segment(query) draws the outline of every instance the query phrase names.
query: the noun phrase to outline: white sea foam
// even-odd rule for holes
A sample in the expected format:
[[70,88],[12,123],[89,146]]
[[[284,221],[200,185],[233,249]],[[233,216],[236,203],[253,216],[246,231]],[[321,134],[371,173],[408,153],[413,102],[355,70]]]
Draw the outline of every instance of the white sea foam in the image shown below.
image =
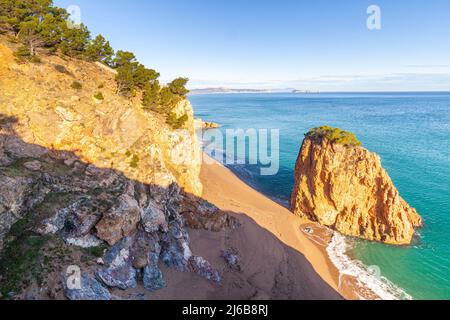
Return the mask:
[[369,267],[364,265],[361,261],[357,260],[351,259],[347,254],[351,248],[349,243],[346,237],[336,232],[334,232],[332,240],[327,248],[328,254],[333,263],[339,270],[342,276],[349,276],[354,277],[361,292],[355,292],[363,299],[365,299],[364,290],[368,289],[374,293],[383,300],[412,300],[413,298],[402,289],[380,274],[376,271],[381,271],[375,266]]

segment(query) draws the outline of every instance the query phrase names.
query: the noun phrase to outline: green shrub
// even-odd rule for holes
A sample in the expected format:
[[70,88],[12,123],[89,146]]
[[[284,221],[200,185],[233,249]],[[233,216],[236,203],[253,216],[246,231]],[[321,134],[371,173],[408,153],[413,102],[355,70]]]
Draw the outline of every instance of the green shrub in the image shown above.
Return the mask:
[[133,156],[130,163],[130,167],[133,168],[137,168],[140,160],[138,156],[137,155],[133,155]]
[[103,96],[102,92],[97,92],[94,96],[95,99],[100,100],[104,100],[104,96]]
[[178,95],[183,97],[187,95],[189,92],[189,90],[185,87],[189,80],[188,78],[183,78],[181,77],[174,80],[170,83],[168,85],[169,89],[171,90],[173,94]]
[[40,63],[42,62],[40,58],[39,57],[35,55],[36,56],[33,56],[30,58],[30,62],[35,63]]
[[64,66],[60,65],[56,65],[55,64],[54,69],[57,71],[64,74],[70,74],[70,73]]
[[171,112],[168,116],[166,120],[166,123],[171,126],[174,130],[180,129],[184,127],[188,119],[188,117],[186,114],[178,118],[176,114],[173,112]]
[[82,88],[82,84],[80,82],[76,81],[75,81],[71,84],[71,88],[77,90],[81,90]]
[[312,129],[305,135],[306,137],[317,141],[317,140],[328,139],[330,142],[347,146],[361,146],[362,144],[352,132],[344,131],[338,128],[334,128],[329,126],[323,126]]
[[27,46],[23,46],[19,48],[14,54],[19,60],[27,60],[31,58],[31,52],[30,52],[28,47]]

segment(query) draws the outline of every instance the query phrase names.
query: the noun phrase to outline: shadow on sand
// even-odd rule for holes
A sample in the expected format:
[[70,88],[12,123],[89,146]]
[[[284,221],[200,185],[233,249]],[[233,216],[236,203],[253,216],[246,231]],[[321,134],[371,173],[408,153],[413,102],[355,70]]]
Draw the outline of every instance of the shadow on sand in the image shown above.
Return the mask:
[[[127,236],[134,237],[138,233],[146,233],[142,217],[117,217],[110,215],[123,195],[130,196],[143,211],[151,202],[162,208],[169,228],[160,227],[149,235],[158,238],[162,256],[177,240],[167,238],[172,231],[173,221],[179,216],[184,216],[190,227],[186,231],[190,236],[190,245],[193,254],[204,257],[221,275],[222,281],[218,284],[208,280],[199,273],[178,271],[178,258],[172,255],[167,267],[167,259],[160,259],[159,264],[167,284],[165,288],[152,293],[142,287],[142,270],[137,270],[137,287],[125,291],[115,288],[109,288],[112,294],[124,299],[331,299],[341,299],[340,295],[323,281],[303,255],[284,244],[276,237],[243,213],[223,212],[198,197],[186,194],[176,186],[164,188],[128,179],[123,173],[111,169],[99,168],[80,160],[74,153],[46,148],[24,142],[14,130],[18,119],[0,114],[0,249],[0,291],[5,299],[65,299],[63,280],[68,266],[77,265],[86,273],[94,276],[99,266],[96,262],[116,240]],[[99,235],[99,224],[107,218],[112,229],[101,230],[110,243],[102,242],[90,248],[83,248],[67,244],[67,238],[83,238]],[[56,232],[46,234],[39,231],[45,221],[53,218],[56,214],[82,201],[83,205],[72,211]],[[232,252],[239,259],[233,266],[222,257],[227,252]],[[138,259],[138,252],[132,259]],[[239,226],[232,222],[237,219]]]

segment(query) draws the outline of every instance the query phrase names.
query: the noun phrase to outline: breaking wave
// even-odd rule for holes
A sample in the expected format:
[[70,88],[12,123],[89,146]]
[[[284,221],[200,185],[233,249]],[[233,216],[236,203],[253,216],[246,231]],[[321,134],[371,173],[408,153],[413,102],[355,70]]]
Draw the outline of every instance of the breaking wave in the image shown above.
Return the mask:
[[375,266],[370,267],[363,264],[361,261],[352,259],[347,254],[351,248],[348,239],[344,236],[336,232],[334,232],[332,239],[327,248],[328,255],[340,272],[340,283],[342,280],[343,276],[350,276],[357,280],[357,290],[356,294],[362,299],[368,299],[367,290],[368,289],[377,295],[381,300],[411,300],[414,298],[408,294],[401,288],[397,286],[385,277],[381,276],[379,268]]

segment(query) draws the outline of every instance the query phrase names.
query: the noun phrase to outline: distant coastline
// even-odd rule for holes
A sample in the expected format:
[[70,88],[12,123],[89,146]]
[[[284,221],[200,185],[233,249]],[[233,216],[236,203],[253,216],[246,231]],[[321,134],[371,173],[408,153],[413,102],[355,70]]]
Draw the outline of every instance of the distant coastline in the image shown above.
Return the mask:
[[294,89],[248,89],[228,88],[220,87],[218,88],[206,88],[194,89],[190,90],[190,95],[209,94],[239,94],[248,93],[252,94],[263,93],[292,93],[298,90]]
[[322,91],[294,89],[290,88],[272,89],[250,89],[228,88],[221,87],[217,88],[207,88],[191,89],[189,95],[196,95],[219,94],[273,94],[277,93],[296,94],[302,95],[317,94],[377,94],[396,95],[403,94],[407,95],[412,94],[446,94],[450,93],[450,89],[449,91]]

